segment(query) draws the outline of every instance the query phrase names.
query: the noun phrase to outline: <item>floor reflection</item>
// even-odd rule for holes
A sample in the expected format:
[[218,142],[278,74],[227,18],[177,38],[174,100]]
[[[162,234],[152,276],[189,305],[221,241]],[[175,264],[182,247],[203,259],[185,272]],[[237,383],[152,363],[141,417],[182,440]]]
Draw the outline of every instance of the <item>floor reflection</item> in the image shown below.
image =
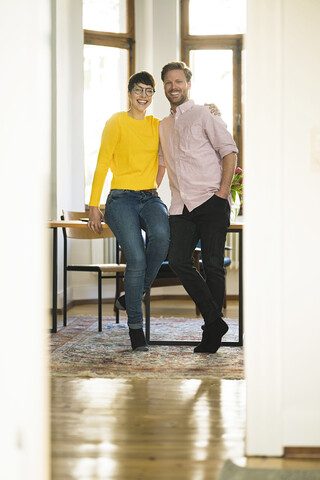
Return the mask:
[[52,440],[53,480],[74,479],[78,480],[101,479],[155,479],[213,480],[213,472],[218,472],[226,458],[242,457],[244,453],[244,381],[190,379],[186,380],[165,379],[70,379],[56,377],[52,382]]

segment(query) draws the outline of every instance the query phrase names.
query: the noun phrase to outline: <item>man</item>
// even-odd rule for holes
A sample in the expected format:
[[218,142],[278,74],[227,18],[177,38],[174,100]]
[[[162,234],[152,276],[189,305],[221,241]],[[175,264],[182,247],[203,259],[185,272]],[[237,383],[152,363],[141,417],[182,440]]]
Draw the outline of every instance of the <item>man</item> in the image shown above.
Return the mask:
[[[161,145],[159,163],[158,186],[167,168],[172,197],[170,209],[170,224],[171,238],[169,250],[169,263],[188,293],[197,305],[204,319],[203,333],[201,343],[193,349],[195,353],[215,353],[220,346],[223,335],[228,331],[228,327],[222,318],[222,308],[225,291],[224,250],[227,231],[230,223],[230,189],[236,165],[238,150],[222,119],[218,116],[212,115],[207,107],[195,105],[194,101],[189,99],[192,71],[182,62],[171,62],[163,67],[161,74],[165,94],[171,105],[171,114],[160,122],[160,139]],[[202,257],[206,280],[198,273],[193,263],[193,252],[200,239],[201,245]]]

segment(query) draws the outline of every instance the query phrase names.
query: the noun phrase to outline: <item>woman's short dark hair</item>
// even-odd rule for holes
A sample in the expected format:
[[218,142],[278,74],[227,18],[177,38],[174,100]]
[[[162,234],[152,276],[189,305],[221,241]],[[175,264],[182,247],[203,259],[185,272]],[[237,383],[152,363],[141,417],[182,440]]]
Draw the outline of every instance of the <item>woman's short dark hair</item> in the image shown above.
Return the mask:
[[171,62],[167,64],[162,68],[161,76],[161,80],[164,81],[164,78],[167,72],[173,70],[180,70],[184,71],[185,76],[188,83],[191,79],[192,75],[192,73],[189,67],[183,62]]
[[145,85],[150,85],[154,90],[155,88],[155,81],[152,75],[146,71],[142,71],[134,74],[129,78],[128,89],[129,92],[133,90],[134,86],[139,83],[141,83]]

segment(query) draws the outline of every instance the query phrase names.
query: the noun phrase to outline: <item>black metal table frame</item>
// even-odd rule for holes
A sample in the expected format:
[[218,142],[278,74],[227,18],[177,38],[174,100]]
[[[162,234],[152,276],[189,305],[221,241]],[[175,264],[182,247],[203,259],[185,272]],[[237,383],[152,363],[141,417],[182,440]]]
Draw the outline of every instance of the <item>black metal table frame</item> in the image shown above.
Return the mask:
[[[243,233],[242,226],[237,227],[236,225],[232,225],[232,228],[228,230],[228,233],[236,233],[240,236],[238,237],[239,243],[239,316],[238,335],[238,339],[236,342],[224,341],[221,342],[221,346],[243,346]],[[177,346],[195,346],[199,344],[199,342],[191,341],[178,341],[168,340],[151,340],[150,309],[150,289],[146,293],[145,303],[146,307],[146,314],[145,331],[147,344],[152,345]]]
[[51,333],[57,333],[57,285],[58,277],[57,270],[58,272],[57,259],[57,247],[58,249],[57,242],[58,244],[57,237],[57,227],[51,227],[53,230],[53,257],[52,280],[52,327],[50,330]]
[[[231,230],[230,228],[229,233],[239,233],[239,315],[238,338],[238,342],[221,342],[222,346],[243,346],[243,278],[242,280],[243,272],[243,232],[242,227],[237,228],[234,224]],[[52,327],[50,330],[51,333],[57,333],[57,282],[58,278],[57,253],[58,246],[57,231],[58,227],[51,227],[53,231],[53,257],[52,280]],[[149,345],[177,345],[195,346],[200,342],[188,341],[153,340],[150,339],[150,290],[146,292],[146,340]]]

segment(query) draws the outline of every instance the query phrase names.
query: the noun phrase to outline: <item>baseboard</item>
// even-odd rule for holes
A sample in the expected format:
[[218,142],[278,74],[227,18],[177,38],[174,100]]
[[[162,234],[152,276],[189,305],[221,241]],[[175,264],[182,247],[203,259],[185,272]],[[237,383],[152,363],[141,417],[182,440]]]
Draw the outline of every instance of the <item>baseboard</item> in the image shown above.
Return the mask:
[[[151,295],[151,299],[154,300],[167,300],[171,299],[176,300],[192,300],[190,296],[186,294],[175,294],[173,295],[164,294],[160,295]],[[239,300],[239,296],[237,295],[227,295],[227,301],[230,300]]]
[[320,447],[285,447],[284,450],[284,458],[289,459],[294,459],[313,460],[311,459],[319,460],[320,458]]
[[[151,295],[151,299],[155,301],[164,300],[181,300],[185,301],[188,300],[192,301],[188,294],[177,294],[173,295],[163,294],[161,295]],[[99,300],[95,299],[81,299],[77,300],[73,300],[67,303],[67,311],[73,307],[78,305],[97,304]],[[114,298],[104,298],[102,301],[103,304],[114,304]],[[238,300],[240,296],[236,295],[227,295],[227,300]],[[57,311],[58,314],[62,314],[63,311],[62,308],[58,308]]]
[[[91,305],[89,304],[97,305],[99,300],[95,299],[80,299],[76,300],[73,300],[67,303],[67,311],[73,307],[75,306],[84,305]],[[102,304],[113,304],[114,302],[114,298],[104,298],[106,299],[102,299]],[[63,313],[63,309],[61,308],[57,308],[57,314],[61,314]]]
[[185,294],[178,294],[170,295],[166,294],[163,294],[159,295],[151,295],[151,300],[159,301],[162,300],[170,300],[168,299],[175,300],[179,300],[188,301],[188,300],[192,301],[191,297],[189,295]]

